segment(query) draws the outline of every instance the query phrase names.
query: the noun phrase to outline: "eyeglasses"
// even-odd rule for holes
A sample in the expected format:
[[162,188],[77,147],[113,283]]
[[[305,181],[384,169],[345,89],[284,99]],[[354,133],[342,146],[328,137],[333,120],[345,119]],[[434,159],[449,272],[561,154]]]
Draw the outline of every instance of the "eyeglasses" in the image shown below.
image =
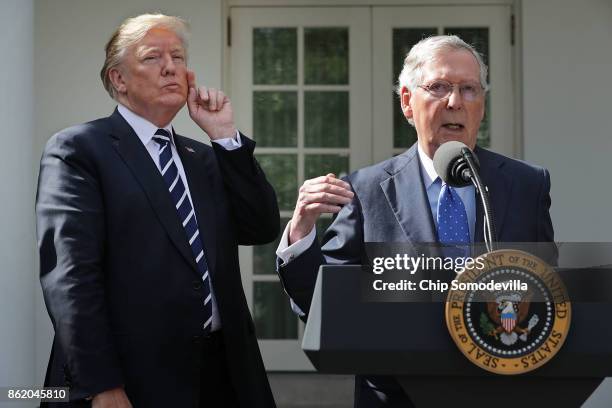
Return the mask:
[[460,95],[466,101],[472,102],[477,100],[484,93],[484,89],[480,84],[472,83],[453,84],[443,80],[437,80],[427,84],[418,86],[429,93],[429,94],[438,99],[445,99],[450,97],[455,86],[458,86]]

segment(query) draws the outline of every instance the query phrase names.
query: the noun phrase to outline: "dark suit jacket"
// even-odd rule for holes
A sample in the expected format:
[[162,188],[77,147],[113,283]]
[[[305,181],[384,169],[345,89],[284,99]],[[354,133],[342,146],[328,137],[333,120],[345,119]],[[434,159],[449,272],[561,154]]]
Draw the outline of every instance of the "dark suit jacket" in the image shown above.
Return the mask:
[[[380,163],[357,171],[347,178],[355,194],[353,201],[343,207],[323,237],[322,246],[315,240],[312,246],[302,254],[284,265],[279,265],[279,275],[286,291],[303,312],[308,312],[318,269],[322,264],[366,264],[365,242],[436,243],[438,239],[421,173],[416,144],[402,154]],[[484,184],[488,186],[491,199],[491,205],[496,221],[498,242],[554,242],[554,235],[549,211],[550,203],[550,182],[547,170],[476,147],[475,152],[480,162],[480,171]],[[481,206],[477,200],[475,242],[483,242],[483,214]],[[384,389],[387,385],[384,380],[371,378],[370,384]],[[556,248],[547,260],[554,261]]]
[[[136,134],[116,110],[111,116],[63,130],[49,140],[42,156],[36,207],[41,282],[45,300],[55,331],[55,337],[45,382],[47,386],[70,386],[70,398],[77,400],[122,385],[135,407],[189,407],[198,405],[199,375],[203,314],[203,291],[200,277],[183,228],[163,178]],[[227,151],[213,143],[214,147],[177,135],[175,142],[184,167],[207,258],[220,316],[232,384],[243,407],[273,407],[274,403],[260,355],[252,321],[242,287],[238,258],[238,246],[266,243],[274,239],[279,232],[279,215],[275,194],[253,156],[254,142],[242,135],[243,147],[233,151]]]

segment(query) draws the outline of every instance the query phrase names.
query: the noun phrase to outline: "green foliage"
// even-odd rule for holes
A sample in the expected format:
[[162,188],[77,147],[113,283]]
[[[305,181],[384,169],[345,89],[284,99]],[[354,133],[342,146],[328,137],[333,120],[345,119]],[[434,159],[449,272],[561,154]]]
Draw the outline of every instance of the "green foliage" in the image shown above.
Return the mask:
[[495,336],[495,327],[491,322],[488,317],[484,312],[481,312],[480,319],[480,326],[482,333],[492,336]]

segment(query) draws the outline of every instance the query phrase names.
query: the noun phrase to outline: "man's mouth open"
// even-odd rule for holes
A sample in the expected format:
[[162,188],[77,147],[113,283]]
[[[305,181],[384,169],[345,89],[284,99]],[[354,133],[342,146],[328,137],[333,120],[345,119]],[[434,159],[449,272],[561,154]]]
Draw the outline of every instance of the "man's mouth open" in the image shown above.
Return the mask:
[[462,131],[464,128],[463,124],[450,122],[442,125],[443,128],[452,131]]

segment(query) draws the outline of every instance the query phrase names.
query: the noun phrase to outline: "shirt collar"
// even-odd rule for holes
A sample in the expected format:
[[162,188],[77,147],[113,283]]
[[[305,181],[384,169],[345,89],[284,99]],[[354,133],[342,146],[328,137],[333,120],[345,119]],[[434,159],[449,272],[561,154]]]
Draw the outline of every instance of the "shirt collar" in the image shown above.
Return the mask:
[[418,156],[421,164],[422,169],[424,170],[423,175],[423,180],[427,190],[435,181],[438,177],[437,173],[434,167],[433,161],[424,151],[421,146],[417,141]]
[[[155,133],[159,128],[149,121],[133,112],[123,105],[119,103],[117,108],[122,117],[124,118],[133,129],[145,147],[152,139]],[[164,128],[171,136],[171,142],[174,144],[173,136],[174,134],[171,122]]]

